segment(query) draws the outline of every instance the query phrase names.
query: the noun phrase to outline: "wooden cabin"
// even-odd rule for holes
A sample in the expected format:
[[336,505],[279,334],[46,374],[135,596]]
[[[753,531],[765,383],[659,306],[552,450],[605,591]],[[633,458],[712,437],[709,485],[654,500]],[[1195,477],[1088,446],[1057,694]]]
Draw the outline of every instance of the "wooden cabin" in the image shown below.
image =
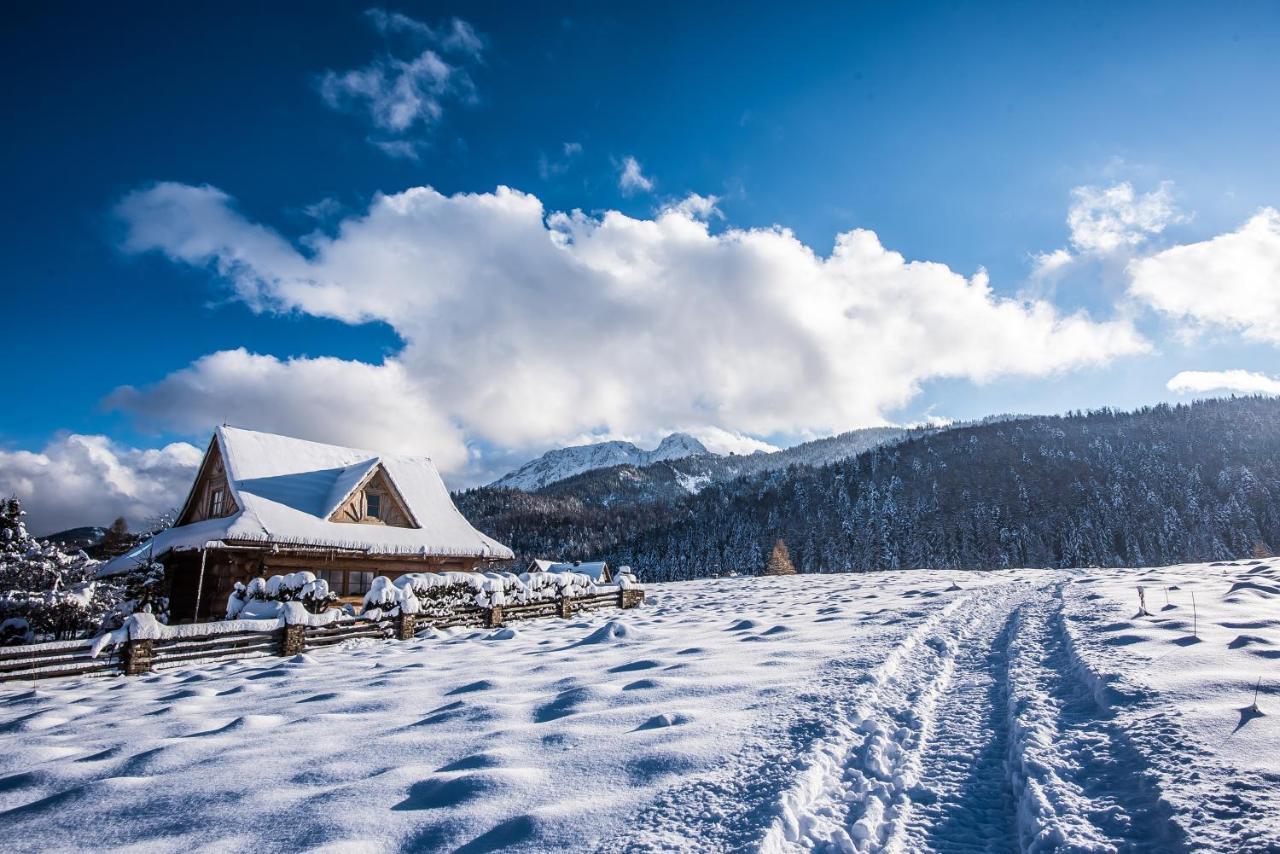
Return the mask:
[[330,589],[349,601],[359,601],[380,574],[393,578],[409,572],[483,570],[493,562],[513,559],[511,550],[473,528],[457,509],[430,458],[382,454],[224,426],[216,429],[175,525],[103,566],[100,575],[121,574],[149,557],[164,564],[170,592],[170,623],[222,618],[235,582],[307,569],[328,582]]

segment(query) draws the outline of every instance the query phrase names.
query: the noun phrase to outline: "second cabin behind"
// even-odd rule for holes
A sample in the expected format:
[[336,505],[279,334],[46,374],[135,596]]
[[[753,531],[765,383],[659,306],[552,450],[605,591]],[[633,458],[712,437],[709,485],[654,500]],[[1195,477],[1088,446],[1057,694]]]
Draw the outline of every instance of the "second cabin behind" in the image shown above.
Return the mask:
[[[559,562],[535,559],[530,562],[526,569],[527,573],[544,572],[571,572],[587,575],[597,584],[613,584],[616,574],[607,562],[603,561],[584,562],[580,561],[570,562]],[[626,574],[630,574],[629,567],[624,567]]]

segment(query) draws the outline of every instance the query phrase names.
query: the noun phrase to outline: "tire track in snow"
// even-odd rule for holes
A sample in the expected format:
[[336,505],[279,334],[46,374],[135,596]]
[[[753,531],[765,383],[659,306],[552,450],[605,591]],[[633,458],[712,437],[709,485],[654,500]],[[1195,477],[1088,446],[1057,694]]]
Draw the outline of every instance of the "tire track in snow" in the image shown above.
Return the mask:
[[[1006,622],[1010,611],[1030,594],[1030,585],[1015,583],[978,589],[966,601],[972,606],[947,611],[901,644],[875,673],[871,685],[860,695],[854,713],[840,723],[835,736],[822,744],[806,759],[807,767],[780,799],[779,816],[761,841],[760,851],[769,852],[808,850],[867,851],[885,848],[915,850],[899,838],[913,814],[912,798],[926,794],[920,783],[931,736],[956,724],[955,718],[938,722],[939,709],[958,710],[944,699],[955,675],[958,653],[975,639],[995,639]],[[979,744],[985,736],[971,725],[966,734]],[[982,809],[999,816],[1003,811],[999,803]],[[998,802],[1004,796],[996,784],[990,797]]]
[[1098,698],[1099,683],[1093,674],[1084,670],[1071,649],[1062,611],[1061,584],[1050,599],[1027,607],[1015,615],[1016,631],[1010,647],[1008,715],[1011,775],[1016,793],[1021,847],[1024,851],[1127,852],[1175,852],[1187,850],[1186,839],[1143,756],[1112,718],[1109,708]]

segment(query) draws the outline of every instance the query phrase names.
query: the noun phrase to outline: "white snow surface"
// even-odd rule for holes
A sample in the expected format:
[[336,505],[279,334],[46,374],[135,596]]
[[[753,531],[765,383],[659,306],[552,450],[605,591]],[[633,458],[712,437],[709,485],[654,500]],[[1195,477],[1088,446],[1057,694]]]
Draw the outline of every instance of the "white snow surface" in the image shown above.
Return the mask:
[[620,465],[645,466],[661,461],[709,454],[708,449],[695,438],[683,433],[672,433],[663,439],[655,449],[646,451],[627,441],[612,441],[554,449],[514,470],[491,484],[496,487],[534,491],[547,485],[587,471]]
[[[240,510],[230,516],[171,528],[102,566],[100,576],[130,570],[145,553],[158,557],[172,549],[198,549],[223,542],[256,542],[359,550],[371,554],[445,555],[506,559],[513,557],[511,550],[475,529],[458,511],[430,458],[392,455],[319,443],[222,425],[216,429],[215,439],[222,452],[231,494]],[[420,527],[413,528],[326,521],[363,479],[377,465],[381,465]]]
[[[514,623],[509,628],[426,633],[414,641],[353,641],[291,658],[205,664],[139,677],[83,678],[0,685],[0,818],[6,850],[496,851],[1262,851],[1280,851],[1280,562],[1267,561],[1133,570],[954,572],[928,571],[716,580],[650,585],[644,607]],[[1145,586],[1148,615],[1138,613],[1137,584]]]

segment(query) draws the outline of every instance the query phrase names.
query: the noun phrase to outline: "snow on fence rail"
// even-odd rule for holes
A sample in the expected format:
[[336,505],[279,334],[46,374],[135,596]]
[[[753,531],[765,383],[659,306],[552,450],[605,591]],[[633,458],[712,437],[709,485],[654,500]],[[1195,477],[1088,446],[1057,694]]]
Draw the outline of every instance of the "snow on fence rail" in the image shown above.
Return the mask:
[[123,629],[91,639],[0,648],[0,682],[82,675],[138,674],[196,663],[270,656],[288,656],[357,639],[412,639],[421,629],[461,627],[496,627],[512,621],[552,616],[567,618],[575,613],[609,607],[634,608],[643,602],[644,590],[636,586],[593,587],[584,595],[508,605],[464,605],[441,614],[403,613],[385,617],[376,611],[366,617],[336,618],[331,614],[310,614],[298,603],[286,603],[280,618],[227,621],[177,626],[164,626],[146,614],[134,615]]

